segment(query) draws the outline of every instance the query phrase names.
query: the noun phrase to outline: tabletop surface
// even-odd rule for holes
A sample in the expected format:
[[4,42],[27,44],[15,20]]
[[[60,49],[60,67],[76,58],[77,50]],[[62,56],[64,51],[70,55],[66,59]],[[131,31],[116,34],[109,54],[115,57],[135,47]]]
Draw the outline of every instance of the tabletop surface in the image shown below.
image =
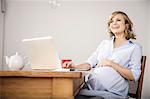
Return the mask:
[[7,70],[4,70],[0,71],[0,77],[11,77],[15,76],[16,78],[16,76],[21,77],[68,77],[75,78],[79,78],[83,77],[84,73],[81,71],[57,71],[43,70],[37,70],[23,71],[13,71]]

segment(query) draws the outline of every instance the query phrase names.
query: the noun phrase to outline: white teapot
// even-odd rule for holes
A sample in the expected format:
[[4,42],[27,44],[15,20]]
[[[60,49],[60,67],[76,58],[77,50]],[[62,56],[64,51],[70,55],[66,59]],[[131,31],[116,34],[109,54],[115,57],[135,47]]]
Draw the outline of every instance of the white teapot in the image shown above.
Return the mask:
[[23,69],[24,65],[25,65],[24,58],[22,58],[19,54],[18,56],[18,52],[16,52],[16,54],[12,56],[8,57],[9,56],[5,56],[6,63],[11,70],[19,70]]

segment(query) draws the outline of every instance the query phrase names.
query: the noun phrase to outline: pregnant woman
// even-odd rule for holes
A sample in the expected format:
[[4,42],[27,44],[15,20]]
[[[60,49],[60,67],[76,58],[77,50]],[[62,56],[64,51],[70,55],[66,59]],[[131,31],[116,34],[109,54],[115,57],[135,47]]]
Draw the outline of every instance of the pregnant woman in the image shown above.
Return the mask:
[[[142,50],[140,45],[132,41],[132,39],[136,39],[132,29],[133,25],[127,14],[121,11],[116,11],[114,12],[113,12],[109,19],[108,24],[108,29],[110,36],[111,37],[107,39],[102,41],[99,45],[94,53],[88,58],[86,62],[78,65],[76,65],[72,62],[65,62],[63,65],[64,68],[78,68],[90,70],[91,69],[94,71],[89,75],[88,80],[84,86],[80,91],[76,97],[76,99],[86,99],[90,98],[97,99],[125,99],[129,97],[127,97],[129,86],[128,80],[133,80],[137,81],[140,75],[141,71],[141,60]],[[100,98],[95,98],[95,97],[99,97]]]

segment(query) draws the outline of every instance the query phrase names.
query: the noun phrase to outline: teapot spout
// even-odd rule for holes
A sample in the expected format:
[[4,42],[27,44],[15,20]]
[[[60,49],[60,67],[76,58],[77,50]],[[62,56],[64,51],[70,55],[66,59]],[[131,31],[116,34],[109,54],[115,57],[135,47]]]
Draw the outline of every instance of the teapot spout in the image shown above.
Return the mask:
[[9,57],[8,56],[4,56],[5,58],[6,63],[8,66],[9,62]]

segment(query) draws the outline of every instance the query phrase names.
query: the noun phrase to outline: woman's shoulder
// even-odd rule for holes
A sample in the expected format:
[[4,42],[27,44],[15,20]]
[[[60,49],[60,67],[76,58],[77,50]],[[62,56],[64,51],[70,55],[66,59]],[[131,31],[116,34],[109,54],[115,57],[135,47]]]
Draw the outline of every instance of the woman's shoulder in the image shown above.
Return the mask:
[[141,44],[133,40],[129,40],[129,44],[130,42],[134,47],[136,49],[142,49],[142,48]]
[[106,39],[105,39],[101,41],[100,42],[100,43],[98,47],[100,47],[109,46],[111,43],[112,39],[110,38]]

